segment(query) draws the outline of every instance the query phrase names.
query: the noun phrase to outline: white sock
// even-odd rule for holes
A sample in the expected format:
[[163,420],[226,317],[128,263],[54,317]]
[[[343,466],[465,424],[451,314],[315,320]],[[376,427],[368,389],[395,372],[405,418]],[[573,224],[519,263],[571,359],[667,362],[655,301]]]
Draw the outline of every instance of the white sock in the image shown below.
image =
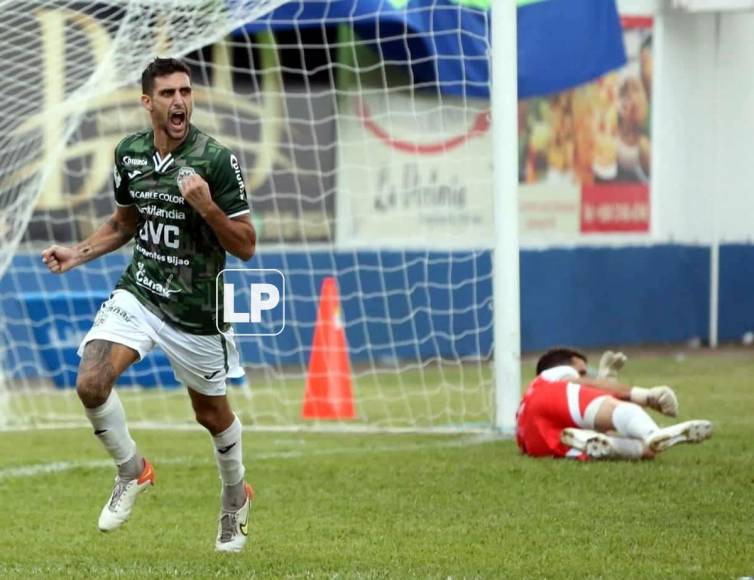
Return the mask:
[[118,466],[123,465],[135,456],[137,452],[136,444],[131,437],[127,427],[124,408],[116,392],[113,388],[105,403],[98,407],[84,409],[93,427],[95,436],[101,441],[108,452]]
[[237,416],[234,416],[234,420],[226,430],[212,437],[215,450],[215,455],[222,482],[226,486],[233,486],[238,484],[243,480],[245,472],[242,455],[242,426]]
[[619,437],[610,437],[612,446],[619,457],[627,459],[641,459],[644,451],[644,445],[641,440]]
[[621,436],[636,439],[644,440],[659,428],[649,415],[639,406],[635,404],[621,401],[616,406],[612,415],[612,421],[617,431]]

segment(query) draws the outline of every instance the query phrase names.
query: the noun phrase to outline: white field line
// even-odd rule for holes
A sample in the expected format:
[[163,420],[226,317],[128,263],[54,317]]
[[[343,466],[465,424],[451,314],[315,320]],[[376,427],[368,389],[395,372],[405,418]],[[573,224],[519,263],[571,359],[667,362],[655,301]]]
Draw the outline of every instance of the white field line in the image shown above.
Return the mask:
[[[284,459],[299,459],[313,457],[344,455],[357,453],[362,454],[401,452],[438,448],[448,448],[465,447],[503,440],[501,436],[491,435],[481,435],[477,436],[457,438],[449,441],[420,442],[408,444],[368,446],[337,447],[330,449],[308,449],[277,451],[254,453],[247,453],[247,462],[252,464],[256,461]],[[0,469],[0,481],[8,479],[27,478],[85,468],[95,469],[104,468],[113,468],[113,460],[91,460],[87,461],[65,461],[19,466]],[[215,464],[208,455],[207,459],[197,461],[197,457],[175,457],[153,460],[156,466],[168,464],[188,464],[192,465]]]

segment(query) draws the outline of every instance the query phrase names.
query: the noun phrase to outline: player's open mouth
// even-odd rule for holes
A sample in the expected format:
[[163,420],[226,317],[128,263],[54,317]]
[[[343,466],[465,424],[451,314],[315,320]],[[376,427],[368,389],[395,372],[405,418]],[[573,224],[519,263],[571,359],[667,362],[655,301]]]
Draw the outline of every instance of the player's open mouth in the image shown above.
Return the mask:
[[177,130],[181,130],[184,128],[186,120],[186,113],[181,111],[177,111],[170,114],[169,122],[172,128]]

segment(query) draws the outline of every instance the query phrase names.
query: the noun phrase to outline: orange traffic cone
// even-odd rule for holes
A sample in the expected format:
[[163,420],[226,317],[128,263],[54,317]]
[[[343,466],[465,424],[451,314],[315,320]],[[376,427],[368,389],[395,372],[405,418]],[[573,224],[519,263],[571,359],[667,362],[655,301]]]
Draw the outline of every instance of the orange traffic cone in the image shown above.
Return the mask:
[[323,280],[320,301],[308,370],[302,413],[303,419],[315,419],[334,420],[355,418],[352,389],[352,377],[336,281],[334,277],[328,277]]

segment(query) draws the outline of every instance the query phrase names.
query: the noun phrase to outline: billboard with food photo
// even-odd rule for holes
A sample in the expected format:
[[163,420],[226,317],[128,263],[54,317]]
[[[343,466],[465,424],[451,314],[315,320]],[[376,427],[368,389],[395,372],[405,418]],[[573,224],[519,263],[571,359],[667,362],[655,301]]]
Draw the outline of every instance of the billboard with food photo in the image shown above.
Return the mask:
[[569,238],[598,233],[622,233],[649,234],[651,222],[650,208],[652,67],[652,41],[651,18],[627,18],[623,20],[627,61],[625,66],[591,83],[560,93],[519,101],[519,169],[522,242]]

